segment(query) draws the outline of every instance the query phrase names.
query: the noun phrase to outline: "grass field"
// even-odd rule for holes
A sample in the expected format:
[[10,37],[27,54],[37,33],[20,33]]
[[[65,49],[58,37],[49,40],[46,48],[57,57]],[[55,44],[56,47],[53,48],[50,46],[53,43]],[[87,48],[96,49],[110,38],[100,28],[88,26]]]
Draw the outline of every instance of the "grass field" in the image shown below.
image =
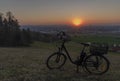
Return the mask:
[[116,44],[120,44],[120,37],[116,36],[110,36],[96,35],[82,35],[74,37],[71,39],[76,42],[93,42],[104,43],[108,43],[109,45]]
[[[33,44],[32,43],[32,47],[9,48],[0,48],[0,81],[120,81],[120,77],[119,79],[120,73],[120,54],[118,53],[110,53],[107,55],[106,56],[110,61],[111,65],[109,70],[106,74],[100,75],[91,75],[83,71],[81,67],[79,73],[76,73],[76,66],[72,64],[67,60],[67,61],[64,67],[61,68],[63,69],[57,70],[50,70],[47,68],[45,63],[48,56],[54,52],[56,51],[56,49],[55,44],[47,43],[37,42]],[[67,46],[70,51],[70,53],[74,60],[78,55],[81,47],[78,43],[70,42],[67,45]]]

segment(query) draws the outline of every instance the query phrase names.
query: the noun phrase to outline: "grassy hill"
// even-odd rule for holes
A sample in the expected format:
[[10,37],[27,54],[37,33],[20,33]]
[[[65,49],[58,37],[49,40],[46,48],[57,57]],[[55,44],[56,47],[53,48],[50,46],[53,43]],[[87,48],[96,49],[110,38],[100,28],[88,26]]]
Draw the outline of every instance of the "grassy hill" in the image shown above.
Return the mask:
[[[27,47],[11,48],[0,48],[0,81],[118,81],[120,80],[119,76],[120,76],[120,55],[119,53],[113,53],[109,52],[109,54],[105,55],[110,61],[111,65],[109,70],[106,74],[102,75],[92,75],[88,73],[83,71],[81,67],[80,68],[80,72],[78,73],[76,73],[76,66],[70,63],[68,59],[67,61],[64,67],[63,67],[59,70],[49,70],[46,66],[46,60],[48,56],[57,50],[56,45],[56,43],[50,43],[36,42],[32,44],[31,47]],[[111,43],[110,39],[112,40],[112,38],[107,39],[108,38],[99,37],[97,38],[92,36],[90,37],[80,36],[80,38],[78,37],[73,38],[73,42],[69,42],[65,45],[67,46],[71,56],[72,56],[72,59],[75,60],[79,54],[82,46],[78,43],[75,42],[79,41],[81,42],[94,41],[101,41],[97,39],[100,38],[101,40],[104,39],[103,42],[108,40],[109,43]],[[118,40],[114,40],[116,41],[120,42]]]

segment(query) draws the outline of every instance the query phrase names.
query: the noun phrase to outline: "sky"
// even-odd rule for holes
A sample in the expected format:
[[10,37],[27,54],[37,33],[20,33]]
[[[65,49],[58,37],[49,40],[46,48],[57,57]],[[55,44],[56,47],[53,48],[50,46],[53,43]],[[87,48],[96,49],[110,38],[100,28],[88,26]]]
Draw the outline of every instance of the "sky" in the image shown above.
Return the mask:
[[83,22],[83,24],[120,24],[120,0],[0,0],[0,12],[5,13],[8,11],[11,11],[22,25],[40,25],[57,24],[72,24],[72,20],[75,18],[80,18]]

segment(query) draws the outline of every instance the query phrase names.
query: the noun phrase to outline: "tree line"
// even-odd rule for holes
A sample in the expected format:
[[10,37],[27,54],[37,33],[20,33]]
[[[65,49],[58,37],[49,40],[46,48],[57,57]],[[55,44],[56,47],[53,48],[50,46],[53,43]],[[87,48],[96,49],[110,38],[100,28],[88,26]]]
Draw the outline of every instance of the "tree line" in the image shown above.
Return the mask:
[[13,12],[7,12],[6,15],[5,15],[1,13],[0,14],[0,46],[25,46],[26,44],[26,46],[30,44],[31,43],[32,43],[30,32],[30,30],[23,30],[25,29],[21,30],[20,27],[18,20],[14,17],[15,16],[11,13]]
[[20,29],[20,26],[18,21],[12,13],[13,12],[8,11],[10,12],[8,12],[4,15],[3,13],[0,13],[0,47],[3,46],[1,47],[6,46],[31,46],[29,45],[35,41],[51,42],[55,40],[53,35],[48,34],[44,34],[39,32],[30,31],[30,29]]

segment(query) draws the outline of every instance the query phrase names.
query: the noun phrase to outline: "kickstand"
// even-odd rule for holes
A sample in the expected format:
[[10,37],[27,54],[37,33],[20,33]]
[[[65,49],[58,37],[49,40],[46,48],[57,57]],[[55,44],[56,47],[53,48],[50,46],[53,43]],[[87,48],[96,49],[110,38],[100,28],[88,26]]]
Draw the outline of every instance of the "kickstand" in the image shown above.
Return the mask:
[[79,65],[77,65],[77,69],[76,72],[79,73]]

